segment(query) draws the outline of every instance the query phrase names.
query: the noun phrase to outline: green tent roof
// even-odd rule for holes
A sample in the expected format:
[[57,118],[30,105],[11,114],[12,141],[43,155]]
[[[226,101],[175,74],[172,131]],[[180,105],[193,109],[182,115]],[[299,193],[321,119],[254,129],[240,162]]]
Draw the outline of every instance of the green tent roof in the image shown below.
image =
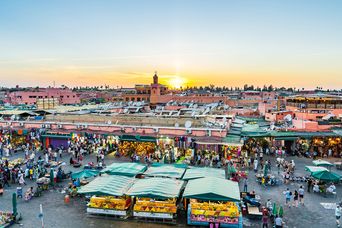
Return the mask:
[[164,177],[177,178],[179,179],[183,177],[185,170],[185,168],[180,167],[182,166],[172,165],[157,165],[159,166],[154,165],[154,166],[149,167],[145,173],[147,176],[160,177]]
[[241,144],[241,138],[240,136],[232,135],[230,133],[226,136],[228,137],[223,138],[223,142],[227,143],[236,144]]
[[120,196],[124,195],[127,191],[132,185],[134,183],[135,179],[130,177],[113,175],[106,175],[98,177],[86,185],[81,187],[78,191],[78,193],[83,194],[89,194],[101,196],[101,195],[105,195]]
[[155,177],[157,178],[152,178],[140,179],[136,181],[132,187],[128,190],[127,195],[132,196],[141,197],[145,197],[155,199],[162,199],[175,198],[179,197],[181,189],[184,183],[184,181],[167,178],[163,178]]
[[192,167],[188,169],[187,169],[182,179],[185,180],[189,180],[201,178],[210,177],[215,177],[223,179],[225,179],[225,172],[223,169],[211,168],[206,168]]
[[108,166],[103,170],[102,169],[101,173],[106,173],[112,175],[121,175],[125,176],[132,177],[140,173],[143,173],[147,168],[147,166],[142,164],[136,163],[112,163],[112,164]]
[[121,135],[120,138],[121,141],[131,141],[148,142],[154,142],[154,143],[156,142],[156,138],[152,136],[148,136],[134,135]]
[[330,166],[333,166],[333,164],[327,161],[318,159],[319,160],[314,160],[313,163],[315,166],[328,166],[326,167]]
[[184,198],[197,199],[207,201],[236,201],[234,202],[240,201],[240,193],[238,183],[228,180],[222,180],[221,178],[211,177],[207,177],[205,178],[201,178],[193,180],[189,180],[184,192],[183,196]]
[[85,169],[83,170],[78,172],[72,173],[71,178],[74,179],[80,178],[80,179],[84,178],[88,178],[96,176],[100,173],[99,172],[98,170]]
[[311,173],[315,172],[324,171],[330,171],[324,167],[316,166],[305,166],[305,170],[311,172]]
[[311,174],[312,176],[313,177],[317,179],[322,181],[335,182],[339,181],[341,178],[341,176],[339,174],[327,171],[317,171],[319,172],[315,172]]

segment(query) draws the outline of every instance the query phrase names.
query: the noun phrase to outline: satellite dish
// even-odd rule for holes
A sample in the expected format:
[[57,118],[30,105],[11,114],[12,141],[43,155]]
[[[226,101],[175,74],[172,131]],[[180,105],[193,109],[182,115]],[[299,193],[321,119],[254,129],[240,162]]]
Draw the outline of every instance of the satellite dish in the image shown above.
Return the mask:
[[284,120],[289,122],[292,121],[292,117],[291,114],[289,114],[285,116],[284,119]]
[[129,112],[128,111],[128,109],[126,108],[122,111],[125,113]]
[[110,120],[106,122],[108,123],[106,124],[111,125],[112,122]]
[[175,127],[178,128],[179,127],[179,123],[175,123]]
[[227,120],[227,118],[225,117],[223,117],[222,121],[225,123]]
[[195,108],[198,108],[198,106],[199,105],[195,104],[194,103],[193,108],[197,109]]
[[188,121],[185,122],[185,128],[191,128],[192,124],[192,122],[188,120]]

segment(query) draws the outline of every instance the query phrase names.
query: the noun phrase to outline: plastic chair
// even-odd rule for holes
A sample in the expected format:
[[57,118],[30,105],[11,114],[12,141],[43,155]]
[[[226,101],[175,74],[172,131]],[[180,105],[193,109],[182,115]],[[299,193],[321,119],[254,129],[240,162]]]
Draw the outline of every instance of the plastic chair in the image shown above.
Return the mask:
[[23,198],[23,194],[22,187],[18,187],[16,188],[17,198],[21,197],[22,198]]

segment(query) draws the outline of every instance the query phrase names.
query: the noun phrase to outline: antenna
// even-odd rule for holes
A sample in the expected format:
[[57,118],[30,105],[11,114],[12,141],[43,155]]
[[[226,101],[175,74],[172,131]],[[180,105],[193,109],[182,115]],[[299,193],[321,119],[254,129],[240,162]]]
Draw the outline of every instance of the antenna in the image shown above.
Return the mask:
[[185,122],[185,128],[191,128],[192,122],[188,120],[188,121]]

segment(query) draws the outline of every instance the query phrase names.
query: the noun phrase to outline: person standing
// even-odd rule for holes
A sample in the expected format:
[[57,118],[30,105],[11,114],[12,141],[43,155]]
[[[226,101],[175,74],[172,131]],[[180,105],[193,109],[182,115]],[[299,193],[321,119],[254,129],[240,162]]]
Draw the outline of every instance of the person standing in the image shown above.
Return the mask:
[[248,190],[248,185],[247,178],[245,178],[244,181],[244,192],[247,192]]
[[311,193],[310,192],[310,190],[312,186],[312,180],[310,177],[307,182],[307,186],[308,184],[307,188],[307,192]]
[[298,189],[299,197],[299,202],[303,204],[304,206],[304,194],[305,190],[304,190],[303,186],[300,186],[299,191]]
[[262,228],[268,228],[268,215],[266,212],[264,215],[263,213],[262,220]]
[[257,172],[258,168],[258,159],[255,159],[254,162],[254,171]]
[[339,205],[337,205],[335,210],[336,222],[337,227],[340,227],[340,220],[339,222],[342,213],[341,208]]

